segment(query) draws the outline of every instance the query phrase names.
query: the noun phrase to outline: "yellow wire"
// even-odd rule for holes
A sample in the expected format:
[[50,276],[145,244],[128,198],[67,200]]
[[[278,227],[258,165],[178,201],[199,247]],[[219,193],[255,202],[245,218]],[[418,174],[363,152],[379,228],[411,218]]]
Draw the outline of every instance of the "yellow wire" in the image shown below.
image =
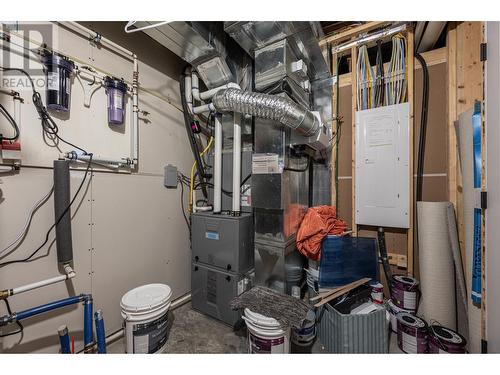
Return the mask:
[[[196,160],[195,160],[192,166],[190,176],[190,181],[189,202],[189,210],[190,214],[192,211],[193,203],[193,199],[194,179],[194,173],[196,165]],[[200,153],[200,157],[201,157],[208,151],[211,146],[213,142],[213,137],[211,137],[207,145],[204,150]]]

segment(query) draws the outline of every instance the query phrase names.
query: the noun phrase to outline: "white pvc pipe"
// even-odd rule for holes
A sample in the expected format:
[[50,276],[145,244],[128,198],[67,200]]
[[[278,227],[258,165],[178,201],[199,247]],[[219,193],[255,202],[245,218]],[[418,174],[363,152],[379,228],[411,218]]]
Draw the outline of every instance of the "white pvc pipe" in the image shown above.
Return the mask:
[[215,132],[214,141],[215,145],[214,148],[215,155],[214,156],[214,213],[221,213],[222,183],[222,127],[221,120],[220,116],[215,116]]
[[[96,32],[87,28],[79,23],[72,21],[60,21],[56,23],[58,23],[87,38],[96,36]],[[132,59],[134,58],[134,53],[121,46],[106,38],[100,36],[100,44],[122,55],[125,55],[127,58]]]
[[241,89],[239,85],[235,83],[231,82],[221,86],[200,93],[199,88],[199,79],[197,73],[193,72],[191,76],[192,82],[192,96],[195,100],[200,101],[205,101],[210,99],[214,96],[216,92],[222,89],[232,88]]
[[10,295],[14,295],[18,294],[50,285],[70,279],[75,278],[76,274],[70,266],[66,264],[65,269],[66,275],[61,275],[44,280],[18,287],[12,289]]
[[199,114],[207,112],[215,112],[215,107],[212,103],[208,103],[210,104],[207,104],[195,107],[192,108],[192,113],[195,114]]
[[194,94],[196,92],[194,88],[198,83],[196,74],[192,75],[188,74],[185,77],[185,94],[187,106],[189,111],[191,115],[201,114],[207,112],[214,112],[216,107],[211,103],[202,105],[194,107],[194,99],[199,101],[199,95],[197,100]]
[[233,168],[232,201],[232,209],[233,213],[239,213],[240,211],[241,200],[240,195],[241,168],[241,114],[234,112],[233,138]]
[[138,62],[137,55],[133,54],[133,82],[132,86],[133,90],[132,92],[133,104],[133,125],[131,133],[131,157],[132,165],[137,164],[138,158],[138,151],[139,147],[138,138],[138,125],[139,117],[138,98],[139,76],[138,66]]

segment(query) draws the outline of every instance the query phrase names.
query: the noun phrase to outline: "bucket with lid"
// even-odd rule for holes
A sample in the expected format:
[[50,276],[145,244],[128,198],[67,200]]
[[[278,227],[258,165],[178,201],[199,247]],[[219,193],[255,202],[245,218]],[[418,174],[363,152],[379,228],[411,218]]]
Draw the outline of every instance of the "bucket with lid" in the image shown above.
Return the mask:
[[248,337],[249,353],[254,354],[285,354],[289,353],[290,329],[284,329],[278,321],[271,317],[267,317],[254,312],[247,308],[245,308],[242,318],[245,320],[248,331]]
[[389,314],[390,320],[390,324],[391,330],[395,333],[397,333],[397,317],[396,319],[397,314],[401,312],[411,313],[414,311],[404,309],[397,306],[396,306],[392,300],[388,300],[387,303],[387,313]]
[[306,347],[312,345],[316,336],[316,315],[313,310],[309,310],[309,311],[303,324],[302,328],[298,329],[292,329],[292,335],[291,339],[293,343],[298,346]]
[[429,328],[429,353],[434,354],[465,354],[467,342],[465,338],[457,332],[451,329],[438,325],[431,325]]
[[380,282],[376,281],[371,281],[369,284],[372,289],[371,296],[373,302],[378,304],[382,304],[384,300],[384,294],[383,296],[384,291],[383,286]]
[[391,297],[395,305],[406,310],[411,310],[414,312],[416,312],[418,305],[419,293],[419,281],[414,278],[408,276],[402,275],[394,275],[391,280],[392,288],[392,292]]
[[427,353],[428,349],[428,327],[426,322],[422,319],[409,313],[403,312],[397,314],[397,335],[399,348],[404,352],[410,354],[416,354]]
[[160,284],[149,284],[132,289],[123,296],[120,304],[121,308],[121,314],[124,320],[125,349],[126,353],[132,353],[149,354],[158,352],[165,344],[167,339],[168,317],[168,312],[171,302],[172,291],[168,285]]

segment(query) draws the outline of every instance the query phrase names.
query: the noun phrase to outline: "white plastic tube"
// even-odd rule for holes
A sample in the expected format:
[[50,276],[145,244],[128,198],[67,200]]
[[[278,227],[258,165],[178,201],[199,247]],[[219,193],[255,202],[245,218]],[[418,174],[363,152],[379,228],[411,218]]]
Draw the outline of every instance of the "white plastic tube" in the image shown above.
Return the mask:
[[222,183],[222,127],[221,120],[220,116],[215,116],[215,134],[214,141],[215,145],[214,148],[215,151],[214,160],[214,213],[221,213]]
[[65,275],[61,275],[29,284],[12,289],[10,295],[14,295],[29,291],[60,282],[70,279],[75,278],[76,274],[70,266],[66,264],[65,269]]
[[241,114],[237,113],[234,113],[233,138],[233,166],[232,201],[232,209],[233,213],[239,213],[240,211],[241,200],[240,195],[241,168]]
[[138,61],[137,56],[133,53],[133,79],[132,90],[133,106],[133,127],[131,133],[131,158],[132,164],[137,164],[138,158],[138,151],[139,147],[138,138],[138,123],[139,119],[138,96],[139,80]]
[[200,101],[199,96],[195,96],[195,92],[198,93],[197,89],[195,90],[198,84],[198,77],[194,74],[187,74],[185,78],[185,93],[186,101],[188,108],[189,112],[193,115],[209,112],[215,111],[215,108],[212,103],[207,104],[203,104],[195,107],[193,100],[197,100]]
[[191,75],[192,83],[192,96],[195,100],[200,101],[204,101],[212,99],[216,92],[222,89],[233,88],[241,89],[239,85],[235,83],[231,82],[221,86],[200,93],[199,88],[199,79],[197,73],[193,72]]
[[[86,38],[92,37],[96,37],[97,33],[76,22],[72,21],[60,21],[56,22],[83,36]],[[117,44],[112,41],[101,36],[99,36],[99,40],[102,45],[130,59],[133,59],[134,55],[132,52]]]

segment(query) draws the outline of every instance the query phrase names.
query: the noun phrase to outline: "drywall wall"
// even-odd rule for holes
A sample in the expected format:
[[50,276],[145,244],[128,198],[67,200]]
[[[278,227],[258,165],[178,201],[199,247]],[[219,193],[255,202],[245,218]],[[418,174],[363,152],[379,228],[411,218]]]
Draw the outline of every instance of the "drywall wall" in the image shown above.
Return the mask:
[[[127,290],[143,284],[157,282],[170,284],[174,299],[190,291],[190,251],[188,233],[180,208],[181,189],[166,189],[163,185],[163,167],[170,162],[186,175],[190,169],[192,158],[185,131],[178,90],[178,77],[183,64],[181,60],[141,33],[126,35],[122,30],[124,22],[86,24],[138,55],[141,87],[138,106],[150,115],[141,115],[139,126],[139,167],[132,173],[119,173],[95,169],[72,209],[74,264],[77,275],[73,280],[9,298],[11,307],[17,311],[79,293],[93,293],[95,308],[103,308],[107,334],[120,329],[122,324],[119,304],[121,297]],[[0,250],[15,237],[24,223],[28,210],[52,185],[52,161],[58,157],[59,150],[49,147],[43,142],[39,119],[32,104],[30,92],[24,91],[21,118],[23,166],[19,172],[0,176],[2,195],[0,203]],[[111,127],[107,124],[105,94],[102,88],[93,95],[90,109],[83,106],[83,92],[78,82],[73,80],[70,116],[53,116],[59,126],[61,136],[99,155],[121,157],[129,153],[131,106],[130,97],[126,106],[127,120],[123,127]],[[83,310],[81,306],[73,306],[26,321],[24,334],[0,339],[0,352],[58,352],[57,327],[67,324],[71,335],[75,335],[77,350],[82,348]],[[104,48],[97,47],[84,38],[59,25],[56,29],[58,34],[58,50],[97,69],[131,81],[132,62]],[[48,244],[32,262],[6,266],[0,269],[0,289],[9,288],[58,275],[53,232]],[[42,242],[47,230],[54,221],[52,197],[36,213],[27,236],[20,247],[2,261],[24,258]],[[71,184],[73,193],[83,178],[85,164],[71,171]],[[0,94],[0,100],[10,111],[13,99]],[[10,126],[1,118],[0,130],[7,134]],[[0,302],[0,314],[5,314],[5,307]],[[60,144],[61,152],[70,148]]]
[[[439,63],[430,65],[429,70],[430,81],[428,122],[425,149],[423,188],[423,201],[444,201],[448,200],[447,185],[447,151],[445,146],[447,141],[446,114],[446,62],[439,61]],[[352,222],[352,128],[352,114],[351,87],[350,83],[341,77],[341,85],[339,95],[339,114],[342,119],[339,147],[339,192],[338,213],[340,217],[350,223]],[[422,71],[419,66],[415,71],[414,95],[415,99],[414,120],[415,131],[414,142],[414,160],[417,160],[418,145],[422,99]],[[388,252],[396,254],[406,254],[407,250],[406,232],[398,229],[386,229],[386,237]],[[363,228],[359,232],[359,236],[376,236],[376,230]],[[418,278],[418,262],[415,262],[415,273]],[[393,271],[403,273],[405,270],[398,270],[394,268]],[[418,259],[418,254],[415,250],[415,259]]]

